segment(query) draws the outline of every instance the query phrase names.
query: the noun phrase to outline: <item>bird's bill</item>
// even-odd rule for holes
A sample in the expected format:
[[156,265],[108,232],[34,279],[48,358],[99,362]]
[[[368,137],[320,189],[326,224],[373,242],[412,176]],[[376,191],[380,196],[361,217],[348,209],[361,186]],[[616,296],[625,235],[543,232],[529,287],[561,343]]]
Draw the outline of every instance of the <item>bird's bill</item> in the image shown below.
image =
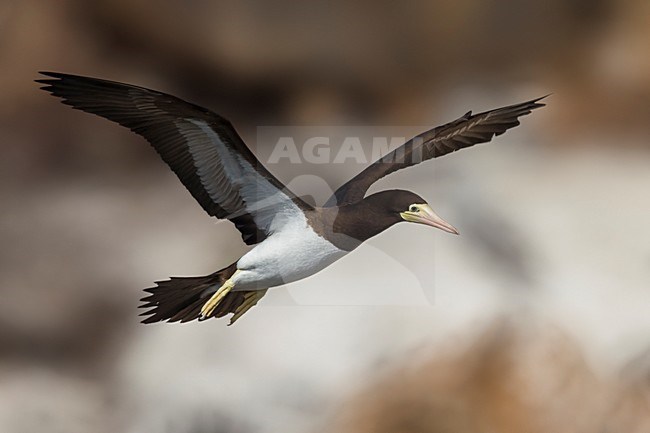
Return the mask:
[[423,224],[440,229],[446,232],[458,235],[460,233],[453,226],[445,221],[433,211],[429,205],[424,204],[422,205],[417,205],[419,211],[415,212],[407,211],[400,214],[405,221],[416,223]]

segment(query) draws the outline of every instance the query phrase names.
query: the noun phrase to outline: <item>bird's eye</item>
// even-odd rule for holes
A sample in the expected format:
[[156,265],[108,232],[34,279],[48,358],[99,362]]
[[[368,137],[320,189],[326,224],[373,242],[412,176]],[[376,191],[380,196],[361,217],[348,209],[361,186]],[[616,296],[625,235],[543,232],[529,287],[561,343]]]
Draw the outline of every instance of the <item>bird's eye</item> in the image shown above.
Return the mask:
[[419,211],[419,209],[416,205],[412,205],[409,207],[409,211],[411,212],[415,212],[414,213]]

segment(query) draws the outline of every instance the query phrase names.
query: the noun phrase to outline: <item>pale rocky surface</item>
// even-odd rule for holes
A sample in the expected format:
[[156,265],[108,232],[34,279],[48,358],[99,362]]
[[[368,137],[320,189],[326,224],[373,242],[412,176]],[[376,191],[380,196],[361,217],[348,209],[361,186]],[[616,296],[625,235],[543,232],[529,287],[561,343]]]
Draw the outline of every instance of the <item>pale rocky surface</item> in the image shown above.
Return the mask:
[[[224,5],[204,1],[167,3],[69,0],[45,3],[34,0],[0,3],[0,64],[3,102],[0,106],[0,202],[0,432],[171,432],[175,433],[348,431],[381,432],[387,426],[403,426],[405,431],[478,431],[476,424],[496,431],[583,432],[604,431],[647,432],[648,428],[650,324],[649,164],[650,66],[646,53],[648,5],[646,1],[608,2],[520,2],[518,8],[490,10],[477,0],[454,1],[397,10],[389,2],[343,6],[339,14],[323,5],[313,8],[270,7],[255,1]],[[308,280],[274,290],[232,328],[219,321],[181,325],[139,325],[136,308],[142,289],[167,276],[208,274],[246,251],[230,223],[211,221],[141,139],[101,119],[70,110],[47,96],[32,81],[41,69],[80,73],[137,83],[174,93],[228,115],[258,154],[270,155],[265,143],[255,143],[258,125],[431,125],[453,119],[470,109],[481,110],[553,92],[547,105],[497,141],[389,177],[374,188],[404,187],[416,191],[462,232],[460,238],[417,226],[399,225],[366,244],[350,256]],[[322,192],[361,169],[355,164],[306,168],[279,164],[272,168],[284,182],[309,172],[291,186]],[[575,423],[568,422],[567,408],[575,410]]]

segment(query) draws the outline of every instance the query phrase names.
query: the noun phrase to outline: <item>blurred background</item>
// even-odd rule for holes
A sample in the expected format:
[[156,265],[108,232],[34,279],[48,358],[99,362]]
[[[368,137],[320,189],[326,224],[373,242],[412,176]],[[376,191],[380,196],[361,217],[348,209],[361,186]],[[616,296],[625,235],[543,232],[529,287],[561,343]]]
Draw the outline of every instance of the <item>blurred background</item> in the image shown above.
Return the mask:
[[[267,432],[650,432],[650,169],[650,3],[644,0],[446,0],[431,2],[360,1],[356,2],[63,0],[55,2],[1,0],[0,5],[1,139],[0,181],[0,432],[172,432],[176,433]],[[217,320],[202,323],[139,325],[136,306],[144,288],[171,275],[204,275],[236,259],[245,249],[231,223],[211,221],[142,139],[107,121],[66,108],[31,82],[42,69],[96,76],[158,89],[208,107],[230,119],[258,155],[269,155],[269,144],[256,140],[262,125],[438,125],[472,110],[480,111],[553,93],[544,108],[523,119],[521,126],[488,143],[383,179],[372,190],[400,187],[416,191],[462,232],[460,238],[406,224],[391,229],[322,273],[286,288],[274,289],[232,328]],[[354,161],[318,172],[333,189],[362,168]],[[432,296],[395,302],[415,284]],[[292,182],[290,166],[279,164],[270,167],[282,181]]]

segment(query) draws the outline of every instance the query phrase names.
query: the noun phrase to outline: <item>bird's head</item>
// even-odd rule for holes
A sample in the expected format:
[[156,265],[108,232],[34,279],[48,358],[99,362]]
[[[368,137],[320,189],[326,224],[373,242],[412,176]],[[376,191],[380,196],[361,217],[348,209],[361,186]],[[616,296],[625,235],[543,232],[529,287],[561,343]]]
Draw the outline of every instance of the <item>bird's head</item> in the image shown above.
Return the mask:
[[373,194],[356,203],[338,208],[332,207],[324,209],[335,217],[331,223],[331,232],[328,237],[336,245],[343,249],[350,251],[368,239],[375,236],[399,222],[408,222],[428,225],[453,234],[458,234],[457,230],[437,215],[431,208],[425,200],[415,193],[403,190],[388,190]]
[[385,211],[391,213],[398,223],[403,221],[431,226],[453,234],[458,234],[457,230],[435,213],[428,203],[421,197],[413,192],[402,190],[391,190],[378,193],[374,195],[376,200],[380,202]]

